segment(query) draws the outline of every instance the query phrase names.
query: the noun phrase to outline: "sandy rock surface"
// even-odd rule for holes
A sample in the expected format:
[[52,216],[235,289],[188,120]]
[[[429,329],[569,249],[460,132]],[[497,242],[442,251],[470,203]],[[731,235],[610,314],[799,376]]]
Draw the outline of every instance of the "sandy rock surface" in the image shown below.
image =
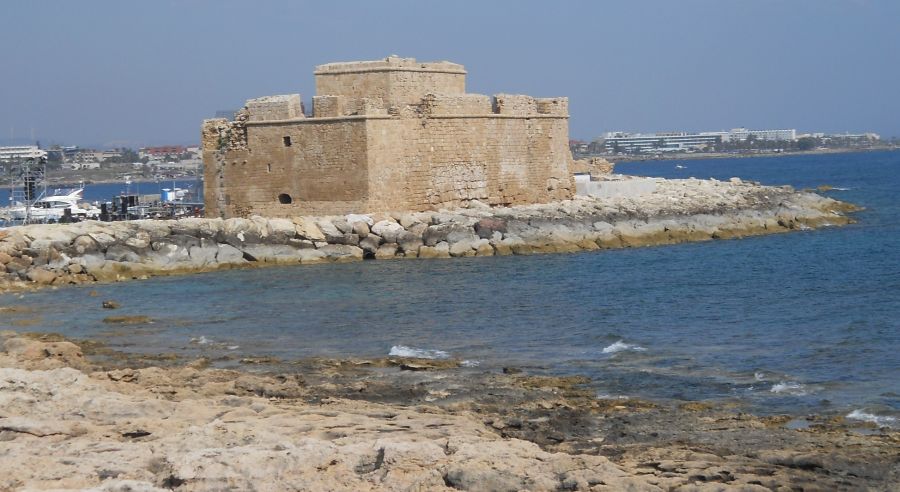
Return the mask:
[[[635,480],[605,457],[548,452],[528,441],[503,438],[479,420],[427,407],[404,407],[341,399],[326,399],[314,405],[294,399],[261,398],[251,393],[272,387],[273,381],[250,381],[188,369],[164,370],[154,368],[87,373],[68,367],[44,370],[0,367],[0,442],[4,443],[0,459],[0,490],[101,488],[105,490],[367,490],[378,489],[401,490],[553,490],[561,488],[588,490],[591,486],[629,483],[645,490],[653,490],[645,481]],[[22,338],[8,338],[5,343],[7,350],[2,363],[29,366],[56,366],[77,359],[69,342],[46,343]],[[172,383],[186,379],[197,379],[191,390],[169,392]]]
[[207,368],[202,361],[165,367],[148,366],[145,361],[121,359],[119,365],[102,367],[86,359],[78,345],[49,335],[22,336],[8,330],[0,334],[0,471],[0,490],[576,490],[889,490],[900,482],[900,434],[888,431],[868,435],[853,432],[840,421],[822,419],[804,431],[783,428],[788,417],[756,417],[697,403],[666,405],[630,400],[603,400],[580,388],[585,378],[532,376],[511,368],[502,374],[462,370],[458,361],[410,359],[300,361],[287,372],[257,373]]

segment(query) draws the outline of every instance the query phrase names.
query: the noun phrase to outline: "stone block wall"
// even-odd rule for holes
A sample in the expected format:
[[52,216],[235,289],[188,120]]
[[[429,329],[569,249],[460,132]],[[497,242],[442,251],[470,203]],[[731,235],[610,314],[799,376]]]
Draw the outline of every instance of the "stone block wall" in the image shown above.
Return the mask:
[[344,105],[346,102],[346,98],[342,96],[313,96],[313,117],[317,118],[332,117],[336,117],[344,115]]
[[[207,169],[205,175],[207,186],[213,188],[205,193],[207,210],[214,211],[211,216],[228,217],[258,215],[281,217],[302,214],[327,214],[339,210],[343,213],[366,209],[368,189],[366,131],[364,119],[280,125],[247,124],[248,147],[252,152],[221,152],[208,158],[217,163]],[[209,162],[205,151],[204,160]]]
[[524,118],[486,116],[482,117],[445,117],[435,116],[425,119],[382,120],[369,122],[369,150],[370,204],[373,210],[423,210],[462,206],[473,200],[492,205],[512,205],[547,202],[570,198],[574,192],[573,177],[569,170],[568,131],[567,119],[561,118]]
[[419,105],[421,113],[428,116],[435,115],[468,115],[489,114],[493,112],[491,98],[485,95],[473,94],[426,94],[421,100]]
[[520,115],[537,114],[538,110],[535,98],[525,95],[498,94],[494,96],[494,112],[498,114],[511,115]]
[[384,60],[346,63],[334,63],[317,66],[315,73],[317,95],[333,95],[344,96],[349,99],[368,98],[381,98],[387,107],[399,107],[410,104],[417,104],[426,93],[465,94],[465,71],[461,65],[448,62],[420,63],[411,58],[388,57]]

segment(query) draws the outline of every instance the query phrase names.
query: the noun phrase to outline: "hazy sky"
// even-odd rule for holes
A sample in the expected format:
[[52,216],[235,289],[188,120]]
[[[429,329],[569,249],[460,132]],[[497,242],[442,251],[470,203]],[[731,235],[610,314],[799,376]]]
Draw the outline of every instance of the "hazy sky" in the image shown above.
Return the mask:
[[570,97],[571,137],[590,139],[606,131],[716,130],[740,126],[834,132],[876,131],[886,137],[900,134],[900,0],[629,0],[607,1],[247,1],[83,1],[0,0],[0,143],[33,134],[44,143],[108,146],[199,142],[200,123],[218,110],[239,108],[248,97],[299,92],[306,101],[314,94],[313,66],[327,62],[378,59],[393,54],[426,61],[451,60],[468,68],[468,92],[493,94],[501,92]]

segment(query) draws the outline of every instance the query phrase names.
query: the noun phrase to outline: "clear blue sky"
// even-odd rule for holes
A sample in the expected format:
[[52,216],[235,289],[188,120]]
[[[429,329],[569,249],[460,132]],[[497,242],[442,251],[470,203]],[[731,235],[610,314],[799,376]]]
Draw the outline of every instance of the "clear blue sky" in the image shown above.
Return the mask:
[[307,101],[314,93],[313,67],[326,62],[377,59],[393,54],[425,60],[450,60],[467,66],[469,92],[492,94],[501,92],[570,97],[571,136],[588,140],[606,131],[716,130],[740,126],[834,132],[876,131],[885,136],[900,136],[900,0],[740,0],[498,1],[170,1],[9,1],[0,10],[0,144],[8,142],[12,128],[17,138],[35,136],[44,143],[108,146],[199,142],[200,122],[218,110],[239,108],[248,97],[300,92]]

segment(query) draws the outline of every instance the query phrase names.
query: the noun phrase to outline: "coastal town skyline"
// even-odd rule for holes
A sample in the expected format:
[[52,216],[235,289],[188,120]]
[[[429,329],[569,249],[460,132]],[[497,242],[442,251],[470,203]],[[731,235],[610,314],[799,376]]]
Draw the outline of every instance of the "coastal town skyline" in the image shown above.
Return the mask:
[[789,128],[830,133],[877,132],[887,139],[900,134],[895,117],[900,108],[894,89],[900,82],[900,56],[892,49],[900,40],[890,21],[900,16],[900,4],[877,1],[767,1],[719,6],[707,1],[603,3],[573,2],[550,9],[539,3],[426,5],[410,2],[368,3],[350,2],[335,6],[271,2],[260,8],[234,3],[195,2],[122,6],[105,0],[82,3],[34,2],[7,6],[10,17],[34,20],[7,26],[0,38],[13,49],[4,54],[7,66],[20,67],[0,79],[0,143],[31,142],[77,144],[88,147],[134,147],[197,142],[200,120],[240,107],[246,99],[266,94],[300,93],[306,101],[316,92],[307,67],[336,60],[378,59],[394,53],[423,61],[448,60],[462,63],[470,73],[468,90],[489,95],[501,91],[570,98],[571,136],[588,141],[607,131],[703,131],[735,128]]

